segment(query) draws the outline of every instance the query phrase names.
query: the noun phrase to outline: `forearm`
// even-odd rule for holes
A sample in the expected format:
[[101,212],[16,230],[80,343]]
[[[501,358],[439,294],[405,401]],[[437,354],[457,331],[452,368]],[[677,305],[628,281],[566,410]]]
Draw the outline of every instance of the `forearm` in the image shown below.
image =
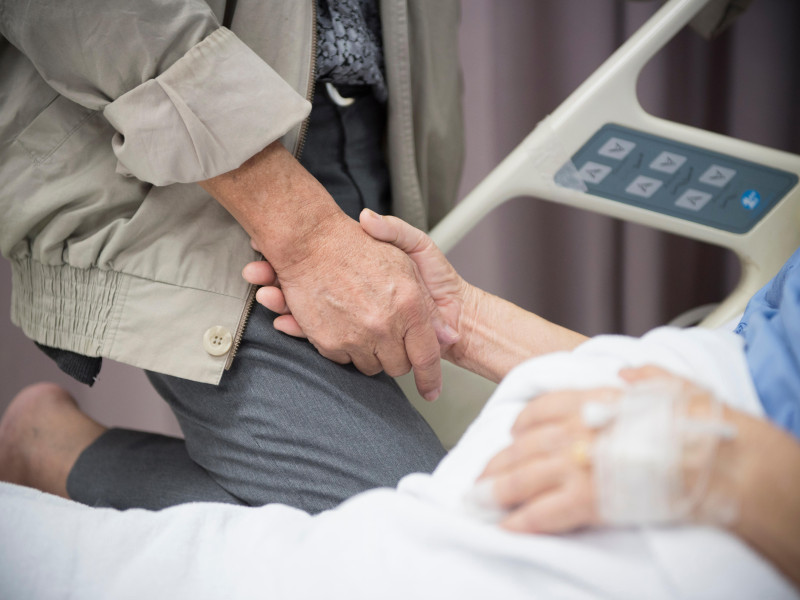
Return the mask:
[[451,362],[498,383],[513,367],[529,358],[546,353],[573,349],[587,339],[584,335],[552,323],[505,300],[469,285],[465,294],[464,307],[458,329],[461,339],[445,356]]
[[765,422],[758,421],[750,417],[740,416],[737,420],[738,435],[734,447],[730,452],[737,452],[737,460],[729,461],[736,469],[724,475],[735,481],[739,500],[739,515],[731,530],[746,541],[768,559],[796,585],[800,587],[800,444],[786,433]]
[[300,164],[277,140],[236,169],[200,183],[202,187],[226,208],[259,245],[259,250],[263,253],[278,272],[287,266],[302,259],[302,249],[318,231],[321,225],[330,220],[339,220],[346,216],[320,183],[303,168]]

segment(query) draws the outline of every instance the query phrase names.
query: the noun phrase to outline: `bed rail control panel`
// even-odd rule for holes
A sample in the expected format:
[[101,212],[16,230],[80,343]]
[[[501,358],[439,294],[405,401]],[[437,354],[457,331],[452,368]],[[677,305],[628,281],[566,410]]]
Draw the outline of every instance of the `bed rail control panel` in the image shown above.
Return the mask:
[[[799,181],[795,174],[614,124],[606,124],[589,139],[571,158],[578,175],[591,194],[735,233],[746,233],[768,213]],[[556,177],[557,183],[564,174],[560,172]]]
[[636,91],[640,72],[648,62],[712,0],[669,0],[549,115],[542,119],[511,153],[431,231],[431,236],[443,251],[447,252],[484,216],[511,198],[528,197],[545,200],[652,228],[731,250],[740,259],[741,273],[737,286],[701,324],[710,327],[720,326],[740,314],[750,297],[774,275],[800,244],[800,156],[649,115],[640,104]]

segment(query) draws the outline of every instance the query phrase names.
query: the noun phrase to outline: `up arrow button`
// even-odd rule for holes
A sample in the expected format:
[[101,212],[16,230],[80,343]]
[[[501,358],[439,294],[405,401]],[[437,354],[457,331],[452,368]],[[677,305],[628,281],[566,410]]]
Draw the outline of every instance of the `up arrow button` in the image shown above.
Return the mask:
[[636,143],[631,141],[620,138],[612,137],[598,150],[598,154],[610,158],[620,160],[626,157],[636,145]]
[[664,151],[659,154],[650,164],[649,167],[654,170],[670,174],[674,173],[686,162],[687,158],[681,155]]

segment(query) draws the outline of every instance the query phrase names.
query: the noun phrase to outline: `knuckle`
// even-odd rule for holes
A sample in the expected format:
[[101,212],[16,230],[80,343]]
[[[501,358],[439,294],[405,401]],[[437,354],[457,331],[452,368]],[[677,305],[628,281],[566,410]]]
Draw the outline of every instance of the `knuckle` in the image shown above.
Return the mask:
[[348,330],[342,334],[341,338],[337,340],[330,340],[330,345],[333,346],[349,349],[358,349],[363,343],[363,338],[356,330]]
[[422,313],[424,306],[420,301],[420,293],[416,286],[413,288],[409,287],[405,287],[397,292],[395,300],[395,304],[402,313],[415,316]]
[[410,363],[405,365],[394,365],[386,366],[384,370],[389,376],[394,377],[398,377],[407,373],[411,370]]
[[415,366],[424,370],[428,370],[434,368],[440,361],[441,359],[438,348],[425,351],[415,358]]
[[515,487],[514,482],[515,476],[512,474],[508,474],[504,476],[497,478],[493,484],[492,493],[494,500],[501,506],[505,507],[510,505]]
[[565,496],[564,504],[565,513],[568,517],[568,520],[572,526],[578,525],[588,518],[589,511],[583,495],[575,492],[577,490],[573,490]]
[[527,478],[522,469],[512,469],[503,480],[504,484],[504,498],[509,501],[525,489]]
[[367,331],[375,333],[381,334],[388,329],[387,320],[382,314],[375,312],[371,312],[362,316],[361,323],[362,327]]
[[363,374],[368,376],[372,376],[376,375],[382,371],[381,367],[377,365],[356,365],[356,368]]

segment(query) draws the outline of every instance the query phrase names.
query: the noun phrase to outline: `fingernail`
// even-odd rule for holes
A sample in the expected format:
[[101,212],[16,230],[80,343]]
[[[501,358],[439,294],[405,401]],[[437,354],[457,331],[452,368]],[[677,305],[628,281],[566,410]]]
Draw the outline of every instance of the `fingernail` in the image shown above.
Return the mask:
[[433,402],[440,396],[442,388],[440,387],[435,390],[430,391],[423,395],[424,399],[429,402]]
[[372,210],[368,208],[365,208],[364,211],[369,217],[378,219],[382,219],[382,216]]
[[454,344],[460,339],[460,335],[454,328],[447,324],[443,325],[442,332],[446,339],[441,340],[439,341],[445,344]]

